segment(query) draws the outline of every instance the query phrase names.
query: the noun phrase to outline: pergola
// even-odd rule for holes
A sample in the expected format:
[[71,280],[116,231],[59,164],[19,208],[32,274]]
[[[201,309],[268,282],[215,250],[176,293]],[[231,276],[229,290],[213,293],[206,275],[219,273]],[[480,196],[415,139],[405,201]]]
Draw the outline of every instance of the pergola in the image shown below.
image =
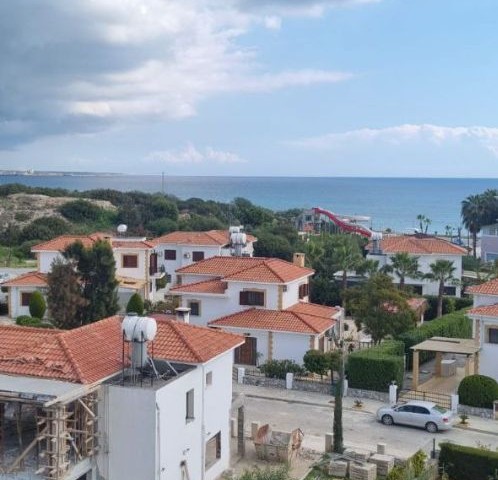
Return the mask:
[[419,383],[419,351],[430,351],[436,353],[435,376],[442,377],[442,367],[443,353],[466,355],[465,366],[465,376],[470,375],[470,360],[473,359],[474,363],[473,373],[477,374],[479,370],[479,353],[480,347],[476,344],[474,339],[447,338],[443,337],[433,337],[410,348],[413,350],[413,372],[412,389],[418,391]]

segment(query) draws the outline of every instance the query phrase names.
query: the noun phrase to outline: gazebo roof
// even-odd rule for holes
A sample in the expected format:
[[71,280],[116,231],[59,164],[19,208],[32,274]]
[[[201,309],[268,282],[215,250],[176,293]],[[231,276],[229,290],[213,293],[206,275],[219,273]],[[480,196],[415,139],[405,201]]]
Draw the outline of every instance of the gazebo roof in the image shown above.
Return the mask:
[[429,351],[446,353],[463,354],[469,355],[477,353],[480,349],[473,339],[448,338],[444,337],[433,337],[411,347],[412,350],[417,351]]

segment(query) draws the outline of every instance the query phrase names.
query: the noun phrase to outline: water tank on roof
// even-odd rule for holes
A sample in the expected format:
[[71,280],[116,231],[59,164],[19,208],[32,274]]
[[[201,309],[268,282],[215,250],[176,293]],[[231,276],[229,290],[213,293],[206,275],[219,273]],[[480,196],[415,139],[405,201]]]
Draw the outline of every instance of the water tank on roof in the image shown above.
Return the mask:
[[148,317],[140,317],[136,315],[127,315],[122,322],[122,329],[125,341],[132,342],[144,342],[151,341],[154,339],[157,332],[157,324],[155,319]]
[[229,233],[230,235],[234,233],[240,233],[242,231],[243,227],[241,226],[230,226],[229,229]]
[[118,225],[117,230],[118,234],[123,235],[127,232],[127,225],[123,224],[119,224],[121,225]]

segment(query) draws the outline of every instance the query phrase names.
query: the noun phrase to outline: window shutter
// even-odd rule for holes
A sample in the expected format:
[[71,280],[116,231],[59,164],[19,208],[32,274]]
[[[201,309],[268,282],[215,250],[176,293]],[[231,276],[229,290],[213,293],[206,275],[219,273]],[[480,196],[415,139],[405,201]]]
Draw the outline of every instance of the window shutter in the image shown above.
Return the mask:
[[242,291],[241,291],[239,295],[239,304],[242,305],[248,305],[248,292]]

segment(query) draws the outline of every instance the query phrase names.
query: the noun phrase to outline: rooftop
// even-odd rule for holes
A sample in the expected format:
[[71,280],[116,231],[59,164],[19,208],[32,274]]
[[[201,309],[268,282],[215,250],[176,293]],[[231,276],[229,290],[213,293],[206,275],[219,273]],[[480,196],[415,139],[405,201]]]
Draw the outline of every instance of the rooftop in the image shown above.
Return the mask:
[[[331,315],[317,315],[318,311],[313,308],[319,305],[310,304],[310,307],[306,313],[303,306],[297,307],[298,312],[292,308],[283,311],[260,309],[249,309],[208,322],[210,326],[229,327],[263,330],[280,331],[293,333],[312,334],[320,334],[332,328],[336,322]],[[333,308],[335,314],[339,311]]]
[[498,278],[496,278],[484,283],[477,285],[472,286],[466,289],[467,293],[475,294],[490,295],[498,295]]
[[2,286],[7,287],[19,287],[23,286],[38,287],[43,287],[47,286],[47,275],[36,271],[28,272],[20,275],[11,280],[2,283]]
[[[0,373],[13,375],[37,377],[86,384],[97,382],[121,370],[123,341],[121,329],[122,316],[115,316],[75,329],[66,331],[14,326],[0,326],[0,338],[2,338],[2,351],[0,355]],[[181,323],[165,315],[155,315],[158,329],[153,345],[155,358],[173,361],[192,363],[203,363],[243,343],[242,337],[228,333]]]
[[206,275],[219,277],[224,280],[256,282],[263,283],[286,283],[301,278],[312,275],[314,271],[308,268],[298,266],[294,264],[280,259],[259,257],[230,257],[216,256],[200,261],[177,270],[177,274],[187,274]]
[[[466,249],[441,238],[433,236],[416,234],[414,235],[384,236],[380,242],[380,246],[381,251],[387,254],[393,254],[401,252],[405,252],[417,255],[444,254],[449,255],[468,255]],[[370,242],[367,247],[370,251],[374,246]]]
[[[189,231],[177,231],[166,234],[151,241],[155,247],[160,244],[196,245],[194,246],[223,246],[229,243],[230,239],[228,230],[212,230],[203,232]],[[248,242],[256,242],[257,238],[246,233]]]
[[494,317],[498,317],[498,304],[493,304],[491,305],[484,305],[470,309],[467,313],[468,315],[485,316]]
[[470,355],[478,352],[480,348],[473,339],[448,338],[444,337],[433,337],[411,347],[412,350],[419,351],[427,351],[447,353],[462,354]]
[[193,293],[220,294],[224,294],[227,288],[227,283],[221,280],[215,279],[213,280],[207,280],[195,283],[177,286],[170,289],[170,293]]

